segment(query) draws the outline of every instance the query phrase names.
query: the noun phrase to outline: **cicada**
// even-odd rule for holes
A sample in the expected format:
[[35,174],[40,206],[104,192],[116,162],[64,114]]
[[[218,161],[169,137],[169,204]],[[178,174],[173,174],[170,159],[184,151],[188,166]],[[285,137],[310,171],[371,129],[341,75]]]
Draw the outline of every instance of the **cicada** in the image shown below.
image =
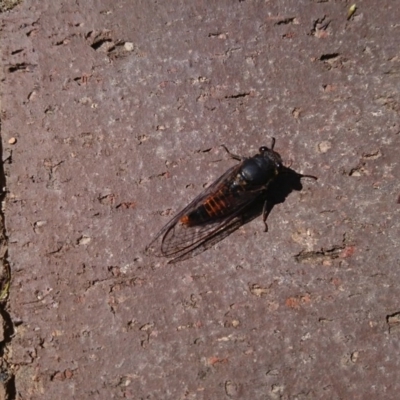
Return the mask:
[[[279,176],[291,170],[284,166],[280,154],[274,151],[275,139],[272,137],[272,143],[270,148],[263,146],[259,148],[258,154],[248,158],[232,154],[223,146],[230,156],[240,162],[230,168],[165,225],[146,248],[147,253],[172,259],[168,263],[173,263],[187,259],[207,249],[227,236],[245,223],[254,218],[253,210],[262,204],[262,213],[265,230],[268,231],[267,218],[271,210],[270,203],[271,197],[269,189]],[[299,177],[317,178],[311,175],[295,174]]]

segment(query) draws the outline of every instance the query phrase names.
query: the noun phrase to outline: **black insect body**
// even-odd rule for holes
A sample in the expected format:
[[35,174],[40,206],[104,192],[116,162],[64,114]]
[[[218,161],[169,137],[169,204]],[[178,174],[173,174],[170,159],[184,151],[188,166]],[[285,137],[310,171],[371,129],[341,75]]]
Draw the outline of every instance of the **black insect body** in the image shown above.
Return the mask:
[[[178,220],[187,227],[209,223],[227,217],[236,209],[243,204],[248,202],[250,197],[258,196],[278,174],[282,168],[282,161],[278,153],[266,147],[261,147],[258,154],[251,158],[245,159],[237,166],[232,168],[224,175],[225,179],[215,189],[213,193],[209,193],[199,204],[198,200],[196,207],[193,201],[194,210],[187,212]],[[230,155],[235,159],[242,160],[240,156]]]
[[[260,147],[259,153],[250,158],[245,158],[232,154],[225,148],[231,157],[241,162],[227,170],[222,176],[206,189],[168,223],[161,230],[146,249],[147,253],[170,258],[174,258],[168,262],[172,263],[189,258],[207,249],[261,213],[254,211],[262,204],[262,213],[266,232],[268,228],[266,220],[273,207],[269,203],[269,186],[281,175],[285,172],[293,171],[283,165],[281,157],[274,149],[275,140],[273,138],[271,148]],[[316,178],[309,175],[303,175],[295,173],[298,178],[307,177]]]

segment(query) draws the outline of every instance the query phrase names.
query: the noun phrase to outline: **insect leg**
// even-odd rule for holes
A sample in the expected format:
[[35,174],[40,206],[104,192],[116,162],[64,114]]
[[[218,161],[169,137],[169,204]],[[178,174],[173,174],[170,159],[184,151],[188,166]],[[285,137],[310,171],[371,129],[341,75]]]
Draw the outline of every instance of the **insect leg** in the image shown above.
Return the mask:
[[268,204],[266,199],[263,205],[262,216],[263,214],[263,220],[265,227],[265,232],[268,232],[268,225],[266,221],[271,211],[271,208],[268,207]]
[[294,173],[294,175],[301,179],[303,178],[307,178],[315,180],[319,180],[318,179],[316,176],[305,174],[301,174],[294,171],[290,169],[290,165],[289,167],[284,166],[282,172],[282,173],[293,174],[293,171]]
[[221,147],[223,147],[230,157],[238,161],[242,161],[246,158],[244,157],[242,157],[231,153],[226,146],[222,144]]

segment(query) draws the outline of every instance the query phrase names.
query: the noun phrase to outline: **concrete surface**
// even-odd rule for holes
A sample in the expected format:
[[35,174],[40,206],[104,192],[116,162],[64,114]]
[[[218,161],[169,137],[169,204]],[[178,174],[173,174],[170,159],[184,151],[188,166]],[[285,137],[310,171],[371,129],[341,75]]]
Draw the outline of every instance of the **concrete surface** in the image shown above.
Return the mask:
[[[400,388],[399,374],[400,296],[399,214],[400,78],[400,10],[395,1],[358,1],[355,13],[347,17],[351,3],[343,1],[148,1],[24,1],[1,14],[2,93],[1,98],[2,175],[5,182],[2,293],[9,296],[2,306],[1,392],[6,399],[397,399]],[[266,235],[260,218],[254,219],[210,250],[172,267],[165,260],[145,256],[142,250],[160,228],[207,185],[233,164],[219,145],[224,144],[234,153],[252,156],[261,145],[269,145],[271,136],[277,137],[276,150],[295,171],[318,175],[319,181],[303,181],[303,191],[295,191],[272,210]],[[7,264],[11,270],[11,287],[7,290]]]

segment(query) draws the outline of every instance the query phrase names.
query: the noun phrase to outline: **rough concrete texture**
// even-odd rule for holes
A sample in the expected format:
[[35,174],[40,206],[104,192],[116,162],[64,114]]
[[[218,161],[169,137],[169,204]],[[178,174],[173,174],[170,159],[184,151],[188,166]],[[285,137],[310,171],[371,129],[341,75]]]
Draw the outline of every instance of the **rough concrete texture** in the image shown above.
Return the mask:
[[[1,15],[2,77],[1,130],[6,191],[4,214],[12,279],[8,300],[2,309],[3,329],[1,377],[5,398],[14,399],[397,399],[400,391],[400,292],[399,217],[400,7],[392,0],[357,2],[357,10],[348,18],[349,1],[222,1],[41,1],[27,0]],[[147,257],[142,250],[164,223],[235,162],[227,157],[220,144],[241,155],[253,155],[261,145],[270,145],[271,135],[277,138],[276,150],[295,171],[318,175],[319,181],[303,180],[303,191],[293,191],[269,216],[269,233],[264,233],[261,217],[251,221],[210,250],[172,267],[164,259]]]

